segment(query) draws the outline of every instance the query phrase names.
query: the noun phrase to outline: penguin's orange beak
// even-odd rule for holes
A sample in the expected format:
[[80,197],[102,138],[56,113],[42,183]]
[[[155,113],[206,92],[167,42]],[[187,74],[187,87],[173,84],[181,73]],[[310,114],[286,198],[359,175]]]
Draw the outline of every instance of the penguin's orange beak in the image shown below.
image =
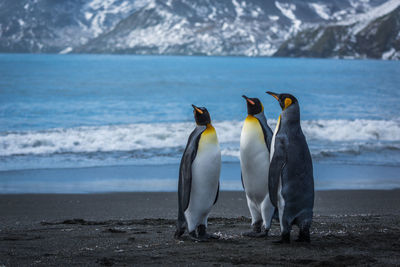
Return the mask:
[[203,114],[203,111],[194,105],[192,103],[192,106],[195,110],[197,112],[200,114]]
[[279,99],[278,94],[268,91],[266,93],[271,95],[272,96],[277,100],[279,101]]
[[246,101],[252,105],[255,105],[254,101],[253,101],[246,96],[244,95],[242,95],[243,99],[244,97]]

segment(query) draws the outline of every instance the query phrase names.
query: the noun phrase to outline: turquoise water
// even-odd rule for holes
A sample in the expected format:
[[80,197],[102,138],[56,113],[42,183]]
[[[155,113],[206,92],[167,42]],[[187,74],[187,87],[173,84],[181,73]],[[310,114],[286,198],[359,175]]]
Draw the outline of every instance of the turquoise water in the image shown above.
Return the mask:
[[[224,164],[237,164],[241,125],[246,115],[246,107],[241,94],[260,98],[264,105],[266,115],[273,129],[280,112],[279,104],[264,91],[286,92],[294,94],[300,101],[303,130],[309,143],[314,162],[323,166],[374,166],[378,168],[400,168],[400,61],[311,59],[216,57],[131,56],[127,55],[53,55],[1,54],[0,59],[0,192],[3,185],[19,179],[15,175],[37,170],[45,171],[51,168],[51,177],[62,177],[67,169],[82,170],[114,166],[159,166],[177,166],[189,133],[194,127],[191,104],[205,106],[209,109],[220,140]],[[136,180],[150,175],[151,167],[148,172],[142,172],[140,177],[120,174],[127,179]],[[127,190],[145,190],[146,185],[131,185]],[[235,180],[234,175],[227,172],[221,176]],[[80,174],[90,180],[90,176],[83,170]]]

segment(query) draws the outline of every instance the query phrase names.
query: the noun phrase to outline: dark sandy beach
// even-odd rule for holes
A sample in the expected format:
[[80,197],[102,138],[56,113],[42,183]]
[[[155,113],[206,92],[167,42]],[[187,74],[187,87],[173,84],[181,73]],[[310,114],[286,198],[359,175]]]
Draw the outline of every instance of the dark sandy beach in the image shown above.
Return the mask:
[[[314,222],[312,227],[311,244],[301,244],[293,242],[289,245],[276,245],[271,242],[279,238],[279,225],[274,223],[268,239],[253,239],[241,237],[240,233],[249,229],[250,218],[243,192],[222,192],[209,221],[209,231],[220,235],[220,240],[202,243],[194,243],[185,236],[182,240],[174,240],[176,209],[176,193],[140,193],[76,194],[0,195],[0,266],[62,266],[77,265],[81,266],[114,265],[198,265],[308,265],[313,266],[334,265],[338,266],[357,265],[400,265],[400,190],[388,191],[320,191],[316,193]],[[294,228],[292,239],[296,236],[298,229]]]

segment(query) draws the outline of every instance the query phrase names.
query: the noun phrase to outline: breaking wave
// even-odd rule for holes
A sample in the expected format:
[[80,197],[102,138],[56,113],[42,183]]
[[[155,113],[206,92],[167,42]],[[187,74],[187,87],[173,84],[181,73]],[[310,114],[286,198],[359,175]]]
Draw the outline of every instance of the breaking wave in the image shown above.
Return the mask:
[[[90,126],[71,128],[58,128],[36,131],[0,132],[0,156],[4,165],[7,157],[35,156],[39,157],[66,154],[71,157],[76,154],[80,157],[97,157],[93,155],[109,155],[105,157],[98,156],[98,162],[113,158],[128,155],[132,158],[141,159],[150,159],[154,157],[169,157],[178,160],[183,151],[190,133],[195,126],[191,121],[183,123],[163,123],[141,124],[97,126]],[[389,151],[400,153],[400,121],[370,120],[311,120],[302,122],[303,131],[309,143],[312,154],[315,158],[333,157],[337,155],[362,155],[366,153],[382,153]],[[222,121],[214,123],[225,160],[237,160],[239,155],[239,144],[242,121]],[[271,129],[275,128],[276,121],[270,120]]]

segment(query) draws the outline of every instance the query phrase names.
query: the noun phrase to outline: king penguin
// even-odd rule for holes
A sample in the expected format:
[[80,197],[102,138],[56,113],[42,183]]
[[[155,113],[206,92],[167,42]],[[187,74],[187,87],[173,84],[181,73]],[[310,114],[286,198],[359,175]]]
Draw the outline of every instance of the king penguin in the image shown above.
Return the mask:
[[210,212],[213,206],[217,202],[219,191],[219,182],[221,163],[221,153],[216,132],[211,123],[210,115],[206,108],[193,105],[194,115],[197,126],[190,135],[182,157],[179,173],[178,196],[178,211],[177,228],[174,236],[178,238],[185,232],[186,227],[191,239],[197,241],[205,241],[211,238],[217,239],[218,236],[206,233],[207,221]]
[[295,241],[304,242],[310,242],[310,228],[313,216],[314,196],[314,184],[312,160],[308,146],[300,124],[300,109],[298,101],[295,97],[289,94],[278,94],[271,92],[266,92],[277,99],[282,109],[272,138],[271,155],[271,159],[269,171],[269,193],[271,201],[274,206],[278,208],[281,232],[281,240],[277,243],[290,243],[290,233],[292,225],[297,225],[299,228],[299,238]]
[[242,182],[246,195],[248,205],[252,219],[253,231],[243,233],[244,236],[253,237],[261,237],[268,236],[268,232],[270,228],[275,209],[270,200],[268,188],[268,177],[270,164],[269,160],[272,135],[273,135],[271,130],[267,123],[263,106],[259,99],[255,98],[249,98],[243,95],[247,104],[248,115],[244,122],[240,139],[240,160],[242,175]]

